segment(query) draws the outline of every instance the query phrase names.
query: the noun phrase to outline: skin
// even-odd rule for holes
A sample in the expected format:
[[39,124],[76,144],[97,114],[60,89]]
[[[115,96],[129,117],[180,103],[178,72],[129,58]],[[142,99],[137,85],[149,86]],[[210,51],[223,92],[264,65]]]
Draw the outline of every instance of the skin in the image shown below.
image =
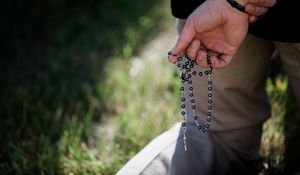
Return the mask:
[[268,8],[269,8],[275,5],[277,1],[275,0],[250,0],[245,4],[245,8],[246,12],[250,14],[249,18],[249,22],[252,23],[254,23],[257,19],[257,17],[265,14],[268,10]]
[[176,63],[179,56],[186,54],[191,58],[196,60],[197,64],[203,67],[208,67],[206,59],[207,55],[210,55],[213,68],[221,68],[226,66],[232,59],[242,42],[246,36],[249,22],[252,22],[256,20],[256,16],[262,15],[266,13],[269,6],[273,6],[275,4],[274,0],[244,0],[244,2],[238,2],[245,6],[247,13],[251,12],[251,15],[241,12],[236,9],[231,7],[225,0],[207,0],[201,5],[189,16],[183,29],[176,43],[175,47],[171,50],[172,54],[168,58],[171,63]]

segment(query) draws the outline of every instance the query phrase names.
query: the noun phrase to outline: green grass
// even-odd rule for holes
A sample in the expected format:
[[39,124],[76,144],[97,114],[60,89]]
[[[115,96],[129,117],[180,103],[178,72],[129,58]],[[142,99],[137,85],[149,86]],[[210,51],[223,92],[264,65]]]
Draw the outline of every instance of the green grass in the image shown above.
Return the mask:
[[[153,70],[155,66],[150,63],[144,62],[148,65],[138,76],[129,76],[129,69],[122,70],[122,74],[119,72],[114,72],[106,83],[112,90],[111,99],[106,102],[113,105],[108,105],[113,108],[117,107],[116,114],[108,113],[105,115],[116,118],[113,123],[118,127],[113,138],[111,147],[101,150],[99,150],[99,154],[106,154],[107,157],[114,157],[114,159],[104,161],[106,165],[115,171],[116,171],[127,161],[133,156],[146,144],[157,135],[171,126],[178,119],[174,113],[179,113],[176,103],[178,100],[172,96],[173,92],[170,90],[174,84],[173,72],[168,69],[160,70],[164,77],[160,76],[156,70],[155,74]],[[119,65],[121,61],[116,61],[114,65]],[[118,82],[118,86],[114,86],[116,82]],[[165,108],[166,104],[168,109]]]
[[[109,168],[101,162],[104,158],[92,153],[90,149],[97,150],[103,143],[91,146],[89,142],[95,138],[94,123],[101,123],[105,115],[109,113],[115,114],[115,106],[110,106],[105,102],[111,98],[111,89],[103,84],[109,77],[110,73],[119,70],[125,70],[125,67],[110,69],[110,62],[114,60],[128,60],[133,54],[137,54],[148,40],[168,24],[167,20],[170,16],[167,5],[167,1],[152,0],[143,2],[130,0],[100,1],[93,0],[81,1],[60,0],[52,3],[47,1],[38,2],[30,1],[5,2],[1,9],[4,15],[1,21],[1,37],[7,42],[2,44],[1,60],[0,113],[1,152],[0,159],[0,172],[4,174],[67,174],[71,173],[80,174],[113,174],[117,167]],[[118,82],[114,82],[113,86],[118,86]]]
[[[77,1],[63,0],[50,3],[31,1],[27,3],[21,1],[15,4],[7,2],[1,9],[3,13],[0,36],[8,41],[3,45],[4,49],[1,53],[0,76],[0,174],[90,174],[109,175],[114,174],[149,141],[179,120],[179,107],[178,74],[175,67],[166,62],[165,53],[157,54],[160,58],[154,61],[132,57],[139,54],[147,43],[174,22],[169,10],[168,1],[153,0],[145,1],[122,0],[106,1],[87,0],[83,2]],[[298,153],[299,141],[297,125],[299,120],[285,117],[293,114],[295,107],[291,106],[293,100],[289,95],[287,81],[283,73],[274,78],[274,83],[270,80],[267,86],[273,107],[273,118],[266,123],[261,153],[262,157],[262,164],[261,173],[270,174],[294,171]],[[281,72],[279,65],[274,72]]]

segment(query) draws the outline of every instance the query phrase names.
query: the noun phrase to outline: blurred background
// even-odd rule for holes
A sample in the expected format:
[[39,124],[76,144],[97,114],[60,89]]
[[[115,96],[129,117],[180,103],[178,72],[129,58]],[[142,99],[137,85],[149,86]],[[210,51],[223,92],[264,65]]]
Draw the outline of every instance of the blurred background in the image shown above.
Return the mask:
[[[179,79],[177,69],[166,61],[166,53],[176,40],[175,19],[170,15],[169,0],[149,0],[145,1],[127,0],[12,0],[1,2],[0,10],[0,36],[1,40],[0,65],[0,174],[86,174],[109,175],[115,174],[125,163],[153,138],[180,120]],[[299,165],[300,145],[299,118],[295,117],[295,106],[286,77],[279,59],[274,59],[274,64],[267,84],[267,88],[273,108],[272,117],[265,125],[262,143],[260,169],[262,174],[287,174],[294,171]]]

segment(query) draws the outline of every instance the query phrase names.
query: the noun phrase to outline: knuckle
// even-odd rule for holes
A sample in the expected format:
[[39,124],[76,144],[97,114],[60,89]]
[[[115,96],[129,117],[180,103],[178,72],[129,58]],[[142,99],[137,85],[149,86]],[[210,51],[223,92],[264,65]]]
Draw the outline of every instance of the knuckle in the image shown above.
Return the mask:
[[254,8],[252,4],[247,4],[246,7],[246,11],[251,14],[253,14],[253,8]]
[[256,15],[260,15],[262,10],[262,8],[260,7],[256,7],[254,8],[254,12]]

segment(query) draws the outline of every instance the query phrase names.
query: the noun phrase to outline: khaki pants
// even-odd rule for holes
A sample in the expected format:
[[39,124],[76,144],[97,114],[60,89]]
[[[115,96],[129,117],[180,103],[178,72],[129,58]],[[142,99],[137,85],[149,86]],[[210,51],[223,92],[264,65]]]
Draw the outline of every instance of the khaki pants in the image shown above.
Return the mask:
[[[139,174],[152,175],[199,175],[222,174],[255,174],[255,163],[259,156],[259,150],[262,131],[262,124],[270,115],[270,107],[265,89],[265,85],[270,65],[270,58],[275,48],[277,49],[281,57],[296,98],[300,108],[300,92],[298,88],[300,87],[300,44],[273,42],[248,35],[242,45],[232,62],[223,69],[213,71],[213,118],[208,132],[204,133],[197,130],[191,110],[187,111],[188,118],[187,143],[188,150],[184,152],[182,133],[179,123],[160,135],[151,142],[124,166],[118,173],[118,175],[135,175]],[[205,116],[207,108],[207,79],[197,77],[193,77],[194,95],[195,99],[196,109],[200,116]],[[179,20],[178,24],[179,32],[184,24],[184,20]],[[190,104],[187,104],[187,109],[191,109]],[[205,117],[201,119],[205,122]]]

